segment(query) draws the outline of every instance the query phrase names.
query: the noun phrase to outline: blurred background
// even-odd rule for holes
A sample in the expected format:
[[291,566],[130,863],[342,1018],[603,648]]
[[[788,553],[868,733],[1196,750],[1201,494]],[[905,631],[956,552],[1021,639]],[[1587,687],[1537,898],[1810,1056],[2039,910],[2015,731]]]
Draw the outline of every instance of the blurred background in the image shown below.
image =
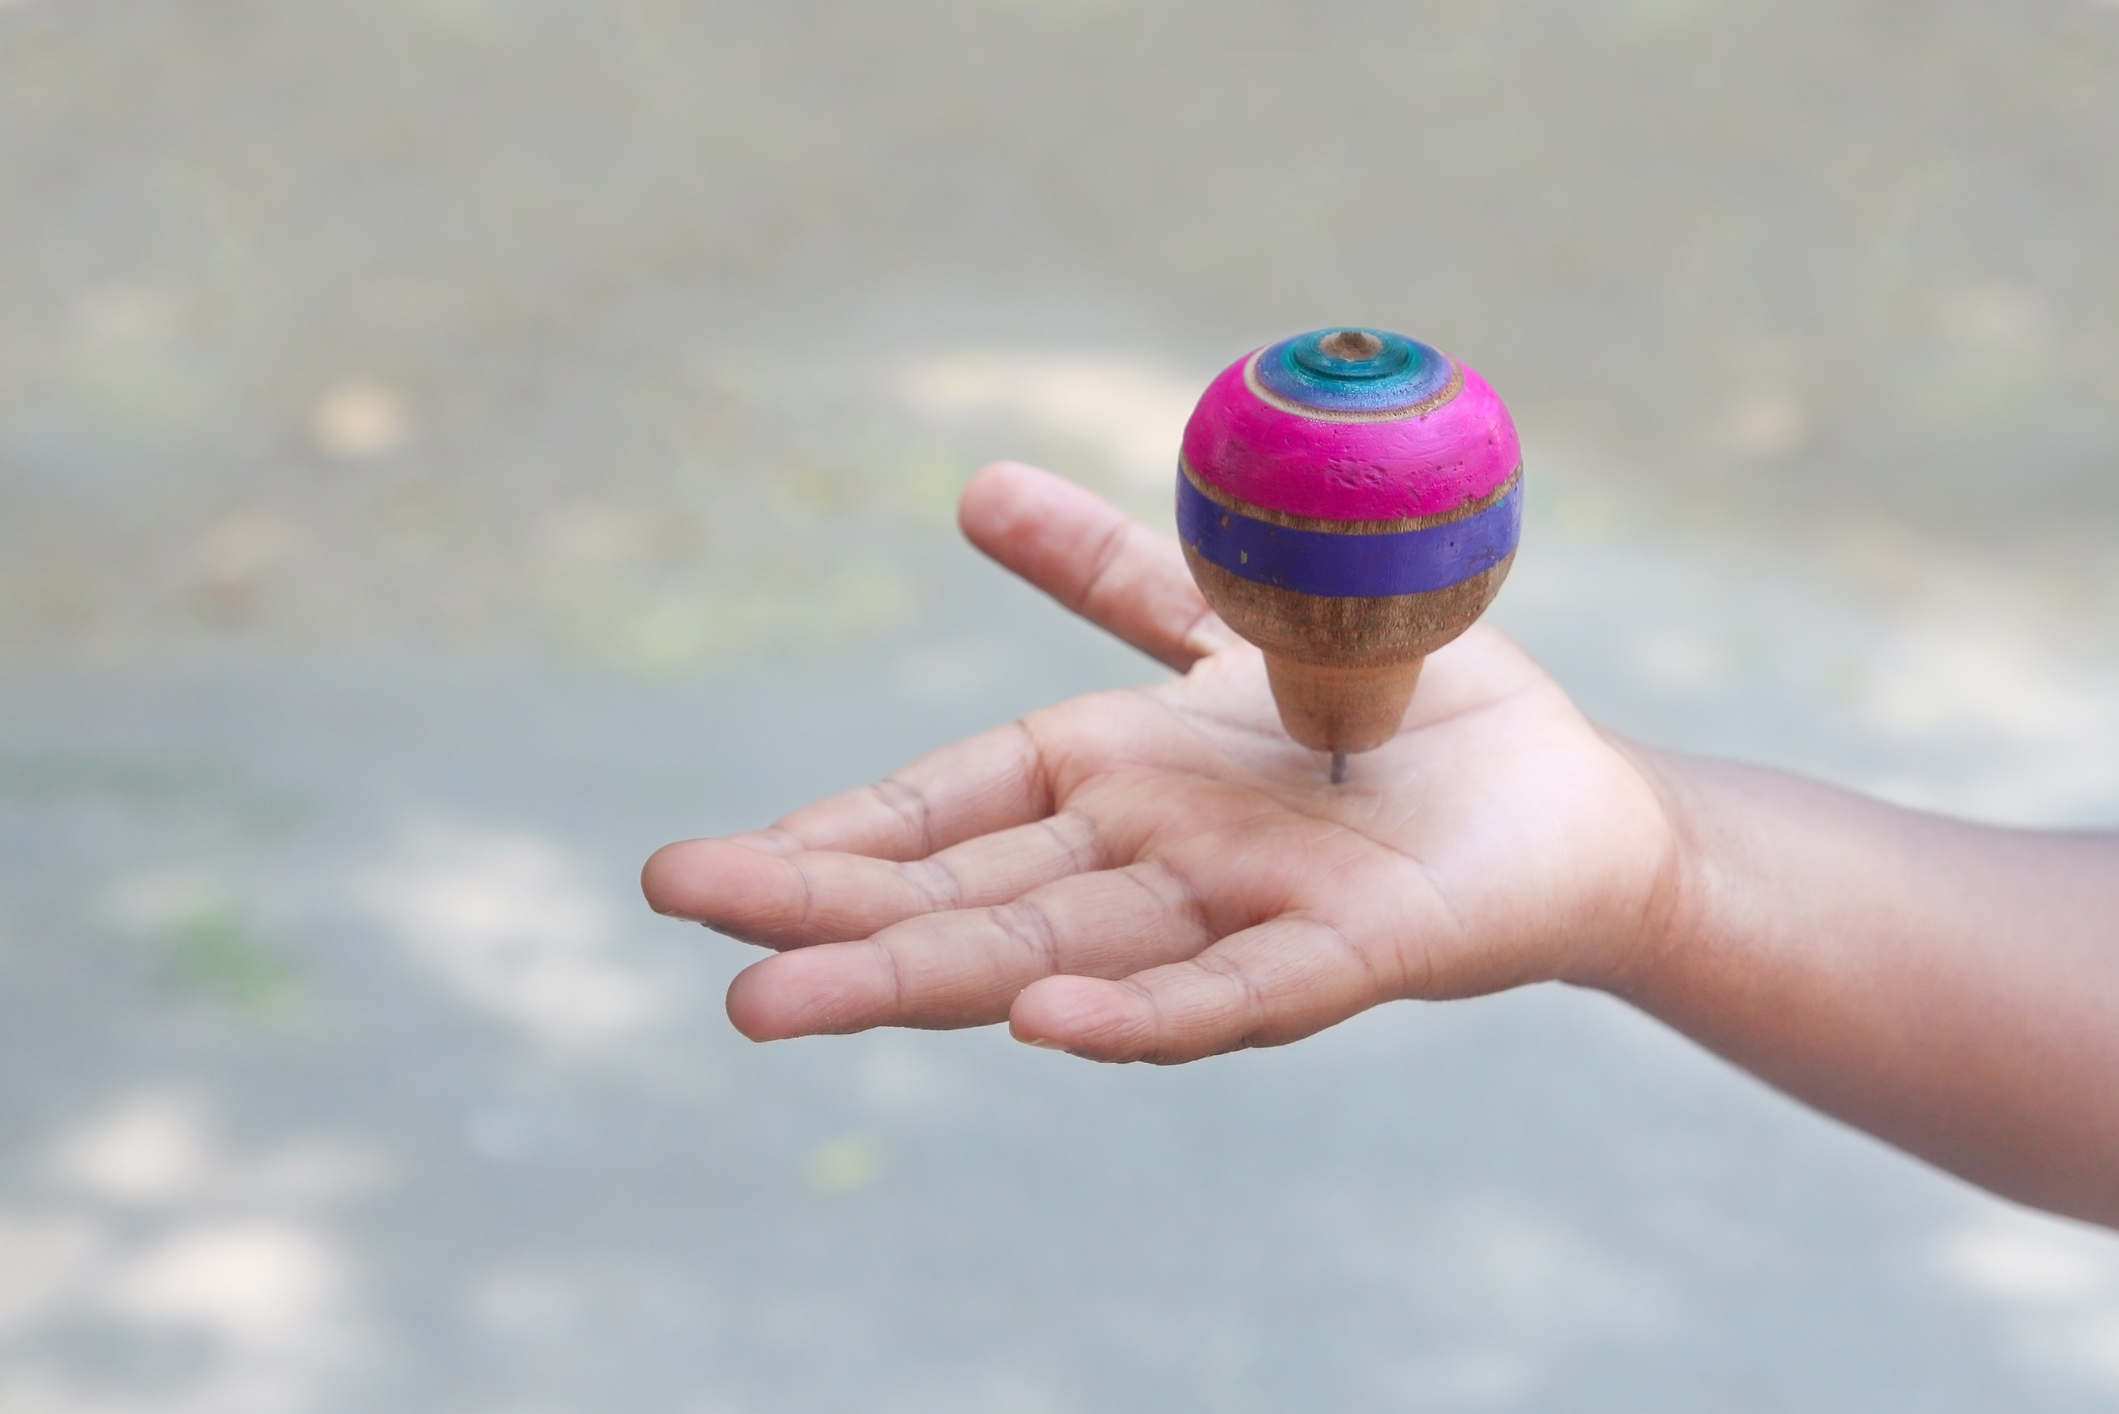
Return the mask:
[[1495,614],[1603,721],[1649,740],[1804,769],[1900,800],[2002,822],[2111,825],[2119,810],[2119,5],[2082,0],[1429,0],[1313,6],[1166,0],[128,2],[0,0],[0,1410],[41,1414],[1122,1412],[2092,1410],[2119,1404],[2119,1242],[2000,1204],[1802,1110],[1609,1001],[1563,990],[1380,1011],[1296,1047],[1162,1071],[1096,1068],[980,1032],[745,1044],[719,1010],[745,948],[645,912],[633,877],[657,843],[747,827],[1054,698],[1157,675],[954,542],[952,497],[982,459],[1037,459],[1164,524],[1178,428],[1211,373],[1267,339],[1337,321],[1402,328],[1476,364],[1511,402],[1528,447],[1531,521]]

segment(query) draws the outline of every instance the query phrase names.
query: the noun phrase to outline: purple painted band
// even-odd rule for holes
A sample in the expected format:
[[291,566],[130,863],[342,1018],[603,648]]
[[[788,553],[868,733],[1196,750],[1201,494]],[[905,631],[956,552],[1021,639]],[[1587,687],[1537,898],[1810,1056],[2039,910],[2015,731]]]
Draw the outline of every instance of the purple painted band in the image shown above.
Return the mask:
[[1462,520],[1406,531],[1365,534],[1300,529],[1276,525],[1215,504],[1180,473],[1178,480],[1177,525],[1180,539],[1203,558],[1246,580],[1322,597],[1378,597],[1431,591],[1449,587],[1493,567],[1516,549],[1521,525],[1522,487],[1520,482],[1496,503]]

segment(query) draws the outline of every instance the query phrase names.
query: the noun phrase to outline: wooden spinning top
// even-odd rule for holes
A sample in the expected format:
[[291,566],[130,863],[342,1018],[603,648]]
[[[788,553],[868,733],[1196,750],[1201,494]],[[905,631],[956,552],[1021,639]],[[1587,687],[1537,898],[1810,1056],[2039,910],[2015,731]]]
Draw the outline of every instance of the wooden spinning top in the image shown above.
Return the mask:
[[1263,650],[1276,705],[1288,734],[1307,748],[1334,753],[1333,779],[1344,779],[1344,756],[1382,746],[1402,723],[1425,657],[1466,630],[1494,599],[1514,557],[1521,519],[1521,448],[1506,408],[1479,374],[1435,349],[1395,333],[1335,327],[1284,340],[1234,363],[1209,384],[1185,430],[1177,486],[1177,523],[1188,566],[1209,603],[1236,632]]

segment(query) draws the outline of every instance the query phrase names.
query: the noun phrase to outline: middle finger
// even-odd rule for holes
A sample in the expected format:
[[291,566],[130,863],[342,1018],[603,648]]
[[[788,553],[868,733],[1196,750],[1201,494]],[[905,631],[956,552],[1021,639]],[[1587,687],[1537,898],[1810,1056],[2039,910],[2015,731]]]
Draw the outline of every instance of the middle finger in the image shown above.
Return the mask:
[[740,1031],[756,1040],[856,1031],[879,1025],[948,1028],[988,1024],[1005,1019],[1015,996],[1032,981],[1058,973],[1113,978],[1194,956],[1217,936],[1193,889],[1167,866],[1152,860],[1117,869],[1063,879],[1001,906],[928,915],[901,923],[863,941],[829,944],[770,957],[741,973],[730,988],[727,1010]]

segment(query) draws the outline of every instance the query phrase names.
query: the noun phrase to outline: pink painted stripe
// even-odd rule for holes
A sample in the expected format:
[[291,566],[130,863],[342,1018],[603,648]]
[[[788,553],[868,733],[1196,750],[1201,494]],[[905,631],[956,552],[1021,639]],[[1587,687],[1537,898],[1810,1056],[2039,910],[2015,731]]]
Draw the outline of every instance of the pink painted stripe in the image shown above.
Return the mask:
[[1464,384],[1457,396],[1433,411],[1402,419],[1368,422],[1340,422],[1306,417],[1263,402],[1246,385],[1242,370],[1249,356],[1224,370],[1205,391],[1187,426],[1182,443],[1185,460],[1207,482],[1244,502],[1289,514],[1332,520],[1375,520],[1439,514],[1493,493],[1513,474],[1521,459],[1519,441],[1505,406],[1482,377],[1463,364]]

